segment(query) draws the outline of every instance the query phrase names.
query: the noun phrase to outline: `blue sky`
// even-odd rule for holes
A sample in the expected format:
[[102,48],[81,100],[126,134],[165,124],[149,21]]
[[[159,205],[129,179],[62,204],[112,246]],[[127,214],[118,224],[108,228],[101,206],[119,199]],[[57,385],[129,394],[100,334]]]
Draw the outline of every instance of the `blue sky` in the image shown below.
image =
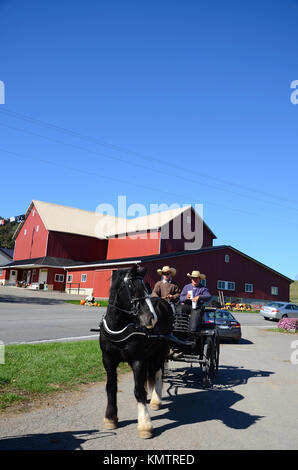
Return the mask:
[[135,0],[50,0],[0,0],[0,79],[5,85],[5,104],[0,104],[0,124],[1,190],[0,215],[7,217],[24,212],[33,198],[94,211],[100,203],[111,203],[117,211],[117,196],[126,195],[128,204],[143,203],[149,212],[150,204],[204,204],[204,219],[217,236],[216,244],[229,244],[292,278],[298,277],[297,234],[298,225],[297,160],[298,105],[291,104],[291,82],[298,79],[298,0],[213,0],[153,0],[140,2]]

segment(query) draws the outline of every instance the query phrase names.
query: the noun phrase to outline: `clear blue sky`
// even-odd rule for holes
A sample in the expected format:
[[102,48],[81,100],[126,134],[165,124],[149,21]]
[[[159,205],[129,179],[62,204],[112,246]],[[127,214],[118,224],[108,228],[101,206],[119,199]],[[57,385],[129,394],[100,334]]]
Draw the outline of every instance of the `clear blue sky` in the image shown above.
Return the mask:
[[0,0],[0,80],[5,83],[5,104],[0,105],[1,200],[0,215],[7,217],[24,212],[33,198],[93,211],[101,203],[117,204],[117,195],[127,195],[127,204],[142,203],[149,209],[150,203],[204,204],[204,218],[217,236],[216,244],[229,244],[292,278],[298,277],[297,232],[298,227],[297,162],[298,105],[291,104],[291,82],[298,79],[298,1],[292,0],[179,0],[58,0]]

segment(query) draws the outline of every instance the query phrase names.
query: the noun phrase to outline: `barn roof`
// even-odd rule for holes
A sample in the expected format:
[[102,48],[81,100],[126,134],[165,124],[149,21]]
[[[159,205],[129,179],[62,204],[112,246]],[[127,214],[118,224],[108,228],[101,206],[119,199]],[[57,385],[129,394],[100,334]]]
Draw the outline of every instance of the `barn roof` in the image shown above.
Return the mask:
[[59,267],[63,268],[66,264],[69,266],[76,265],[79,262],[68,259],[52,257],[45,256],[45,257],[34,258],[30,259],[26,259],[13,261],[2,266],[0,266],[1,269],[16,268],[25,268],[50,267]]
[[[35,207],[45,226],[48,231],[53,231],[77,234],[81,235],[94,237],[103,239],[127,233],[133,233],[137,231],[157,230],[164,226],[187,210],[191,209],[199,216],[190,205],[151,214],[145,216],[128,219],[121,218],[99,213],[41,201],[33,200],[27,210],[24,221],[19,225],[13,236],[14,240],[20,231],[32,208]],[[216,237],[204,221],[205,226],[215,239]]]

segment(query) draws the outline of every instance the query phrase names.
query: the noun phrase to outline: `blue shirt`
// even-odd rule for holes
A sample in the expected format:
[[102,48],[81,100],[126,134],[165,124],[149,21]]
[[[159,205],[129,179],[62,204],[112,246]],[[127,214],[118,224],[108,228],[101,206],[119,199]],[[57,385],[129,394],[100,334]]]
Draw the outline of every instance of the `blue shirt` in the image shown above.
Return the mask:
[[193,286],[192,282],[184,287],[180,295],[180,302],[184,302],[190,299],[186,299],[189,290],[193,292],[193,297],[199,296],[199,301],[206,302],[210,300],[211,299],[211,295],[207,288],[208,287],[205,287],[200,284],[197,286]]

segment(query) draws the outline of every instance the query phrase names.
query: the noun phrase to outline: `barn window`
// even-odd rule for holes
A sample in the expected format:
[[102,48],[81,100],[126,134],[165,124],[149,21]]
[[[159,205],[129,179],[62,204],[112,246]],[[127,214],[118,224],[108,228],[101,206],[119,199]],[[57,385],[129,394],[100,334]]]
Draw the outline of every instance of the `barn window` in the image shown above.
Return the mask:
[[35,214],[35,210],[33,210],[32,215],[33,217]]
[[36,230],[37,233],[39,230],[39,225],[37,225]]
[[24,235],[28,234],[27,233],[27,229],[24,229]]
[[68,275],[67,278],[67,282],[71,283],[73,279],[73,275]]
[[217,283],[217,288],[220,290],[230,290],[234,291],[235,289],[235,282],[231,281],[226,281],[218,280]]
[[250,293],[254,292],[253,291],[253,284],[247,283],[245,283],[245,292]]
[[62,274],[55,274],[55,282],[64,282],[64,275]]
[[87,274],[81,274],[81,281],[82,283],[87,281]]
[[272,286],[271,287],[271,295],[278,295],[278,287]]
[[4,275],[3,274],[3,270],[1,268],[0,270],[0,276]]
[[230,259],[228,254],[226,254],[225,257],[225,262],[228,263],[229,263]]

